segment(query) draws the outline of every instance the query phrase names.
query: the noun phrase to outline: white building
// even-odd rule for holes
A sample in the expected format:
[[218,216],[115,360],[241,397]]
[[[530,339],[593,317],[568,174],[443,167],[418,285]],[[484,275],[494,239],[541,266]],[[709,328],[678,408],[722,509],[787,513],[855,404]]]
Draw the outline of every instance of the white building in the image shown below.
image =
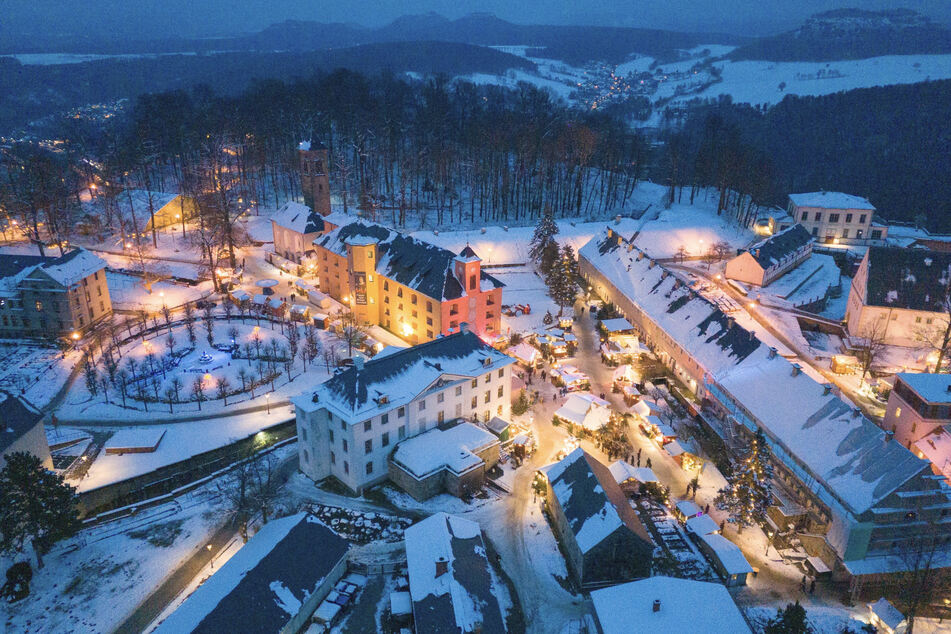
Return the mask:
[[888,226],[874,217],[876,209],[866,198],[838,192],[819,192],[789,194],[788,212],[794,220],[804,226],[812,236],[825,243],[861,244],[883,243],[887,236]]
[[948,313],[944,305],[951,289],[951,253],[895,247],[869,247],[852,281],[847,304],[846,321],[849,334],[856,337],[865,337],[872,333],[882,337],[887,344],[910,347],[925,347],[925,340],[939,341],[948,323]]
[[725,268],[725,276],[729,279],[759,286],[766,286],[803,262],[811,256],[813,238],[802,225],[796,224],[753,245],[728,262]]
[[24,452],[32,454],[40,459],[47,470],[53,468],[49,447],[44,427],[42,423],[43,415],[29,406],[19,398],[0,392],[0,469],[6,464],[6,457],[15,452]]
[[463,324],[463,331],[364,362],[360,361],[320,385],[315,391],[292,399],[296,409],[301,471],[315,481],[333,476],[354,492],[387,478],[387,460],[398,441],[415,436],[456,419],[477,419],[487,421],[494,416],[509,418],[511,403],[511,367],[516,361],[486,344]]
[[289,201],[278,209],[271,219],[273,235],[274,253],[283,258],[300,265],[315,255],[313,241],[323,234],[354,219],[339,212],[325,217],[301,203]]

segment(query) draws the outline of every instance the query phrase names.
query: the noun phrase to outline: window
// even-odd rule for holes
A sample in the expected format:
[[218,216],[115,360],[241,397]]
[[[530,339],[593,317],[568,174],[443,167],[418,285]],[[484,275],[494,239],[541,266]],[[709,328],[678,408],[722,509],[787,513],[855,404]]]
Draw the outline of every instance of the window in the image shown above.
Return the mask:
[[348,439],[342,439],[342,448],[345,453],[349,451]]
[[411,297],[411,305],[417,305],[417,296],[414,294],[412,294]]
[[437,394],[437,403],[443,403],[444,401],[444,394],[445,393],[441,392]]
[[332,444],[334,441],[334,432],[331,428],[329,431],[329,440]]
[[365,454],[368,454],[372,452],[372,439],[369,439],[365,441]]
[[471,290],[475,290],[476,288],[476,275],[472,274],[474,275],[470,275],[469,280],[469,289]]
[[368,420],[364,422],[364,431],[367,432],[371,431],[372,427],[372,420]]
[[366,474],[372,474],[373,470],[373,466],[372,462],[367,462],[366,465]]
[[428,310],[426,311],[431,313],[433,310],[431,301],[427,301],[426,304],[426,308]]
[[502,415],[503,411],[502,405],[499,405],[497,408],[497,415],[500,416]]
[[461,385],[457,385],[455,389],[455,396],[461,396],[462,394],[462,387]]
[[920,316],[916,316],[915,319],[915,323],[919,323],[919,325],[922,321],[922,317]]
[[432,318],[428,317],[427,316],[426,323],[428,326],[432,326],[433,325]]
[[336,457],[334,452],[332,450],[330,453],[330,460],[331,464],[336,464]]
[[418,314],[416,310],[413,310],[412,313],[412,318],[415,319],[418,317]]
[[347,474],[349,474],[349,465],[348,461],[344,461],[343,465],[344,467],[344,472]]
[[803,211],[801,217],[802,221],[807,221],[808,219],[808,211]]
[[387,414],[383,414],[381,417],[381,424],[385,424],[384,425],[388,423],[389,417],[388,412]]
[[840,214],[836,213],[831,213],[829,217],[829,222],[834,224],[839,222]]
[[459,309],[458,305],[454,304],[453,303],[450,307],[450,313],[449,311],[450,316],[456,315],[459,313]]
[[484,377],[484,382],[485,384],[489,384],[491,381],[491,373],[487,373]]
[[859,223],[861,224],[865,224],[867,215],[865,214],[861,214],[859,219]]
[[450,330],[456,330],[458,327],[458,321],[454,320],[452,322],[451,320],[449,326]]
[[845,228],[847,229],[843,229],[842,234],[842,238],[848,238],[849,236],[849,229]]
[[484,392],[484,401],[485,403],[489,403],[491,399],[491,392],[492,391],[488,390]]
[[471,401],[471,409],[475,410],[477,407],[477,396],[472,396]]
[[344,420],[342,418],[340,422],[341,430],[346,431],[346,424]]
[[897,407],[895,411],[895,414],[896,418],[900,417],[901,415],[901,407]]
[[437,418],[437,422],[438,424],[442,424],[443,423],[445,419],[445,414],[442,410],[438,412]]
[[405,407],[400,407],[397,412],[397,418],[401,418],[405,416]]
[[926,324],[928,325],[932,325],[933,321],[933,318],[927,318],[926,320]]
[[473,388],[477,388],[478,386],[478,379],[472,379],[471,385]]
[[400,439],[404,439],[406,435],[406,426],[404,425],[399,427],[398,432],[398,438]]
[[388,279],[384,281],[383,290],[385,291],[389,291]]
[[502,368],[498,370],[498,376],[499,378],[503,378],[504,376],[504,368]]
[[35,307],[38,312],[43,310],[43,305],[41,301],[37,300],[35,303]]
[[426,403],[425,399],[424,399],[419,402],[418,410],[423,412],[426,408]]
[[302,426],[301,429],[302,437],[302,441],[307,442],[307,428]]
[[386,448],[389,444],[389,432],[385,432],[382,436],[381,442],[381,446]]
[[876,240],[881,239],[882,235],[882,231],[879,229],[873,229],[871,232],[871,239]]
[[821,222],[821,212],[816,212],[815,217],[815,221],[819,222],[820,220]]
[[403,296],[402,286],[397,289],[397,296],[398,298],[402,298]]
[[428,330],[426,332],[428,340],[433,338],[433,332],[432,330]]
[[818,227],[813,227],[811,232],[812,236],[817,236],[818,234]]
[[847,213],[845,218],[845,222],[847,223],[851,223],[853,220],[853,214],[851,213]]
[[497,390],[497,396],[500,398],[504,397],[503,396],[503,390],[504,390],[503,386],[500,385]]

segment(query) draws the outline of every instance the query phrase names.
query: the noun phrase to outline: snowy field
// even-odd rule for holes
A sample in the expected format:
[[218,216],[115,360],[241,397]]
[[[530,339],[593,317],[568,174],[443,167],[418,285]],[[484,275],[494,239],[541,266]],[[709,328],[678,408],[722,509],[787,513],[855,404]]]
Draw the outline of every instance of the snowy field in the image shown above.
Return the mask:
[[[750,298],[770,298],[771,302],[780,305],[786,304],[796,306],[815,301],[825,295],[828,288],[840,285],[840,271],[832,256],[821,254],[812,254],[810,258],[765,288],[755,290],[750,293]],[[844,288],[843,293],[847,300],[848,288]]]
[[195,285],[191,285],[169,281],[163,281],[153,284],[151,293],[146,289],[141,277],[123,273],[107,272],[107,283],[114,310],[136,310],[145,309],[152,313],[160,311],[163,306],[175,307],[210,295],[213,291],[213,283],[209,280]]
[[715,193],[698,195],[693,206],[682,203],[675,203],[668,209],[662,209],[655,218],[644,223],[636,240],[636,245],[650,255],[659,258],[673,258],[681,246],[685,248],[688,256],[692,257],[706,254],[712,245],[719,241],[726,241],[734,250],[748,245],[755,237],[751,230],[735,225],[734,218],[725,211],[719,217],[716,213],[717,199]]
[[36,407],[44,407],[55,396],[66,381],[75,364],[79,362],[81,355],[75,351],[68,351],[65,356],[57,348],[27,343],[17,340],[0,340],[0,388],[22,396]]

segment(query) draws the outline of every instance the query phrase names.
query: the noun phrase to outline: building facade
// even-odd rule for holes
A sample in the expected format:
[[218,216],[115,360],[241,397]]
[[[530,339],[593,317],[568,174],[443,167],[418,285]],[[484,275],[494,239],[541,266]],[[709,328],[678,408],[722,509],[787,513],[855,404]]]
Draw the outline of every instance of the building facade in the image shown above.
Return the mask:
[[483,342],[464,325],[461,332],[363,362],[359,358],[356,364],[331,378],[314,391],[292,399],[296,409],[301,471],[316,482],[332,476],[354,492],[388,478],[388,461],[398,442],[460,419],[488,421],[494,416],[509,418],[511,407],[511,373],[514,360]]
[[469,246],[457,254],[374,223],[356,221],[333,229],[314,241],[319,290],[350,307],[362,322],[381,326],[413,344],[432,340],[439,335],[457,332],[464,321],[479,336],[498,335],[501,328],[502,283],[482,269],[481,260]]
[[331,215],[331,205],[329,181],[329,151],[320,141],[304,141],[299,144],[298,151],[300,166],[301,186],[305,205],[319,215],[324,216]]
[[812,252],[813,239],[810,234],[802,225],[796,224],[755,244],[728,261],[725,268],[725,276],[729,279],[758,286],[766,286],[808,259]]
[[951,285],[951,253],[895,247],[870,247],[865,254],[854,277],[850,288],[845,319],[849,334],[856,337],[875,336],[887,344],[914,348],[927,347],[929,341],[940,341],[948,324],[949,289]]
[[825,243],[862,245],[867,244],[882,244],[887,236],[888,226],[875,218],[875,207],[865,198],[839,192],[821,192],[790,194],[787,210],[795,222],[800,223],[817,240]]
[[6,456],[16,452],[26,452],[39,458],[46,469],[53,469],[50,451],[43,423],[43,415],[18,398],[0,391],[0,469],[6,464]]
[[106,277],[106,262],[85,249],[76,249],[58,257],[0,255],[0,337],[27,337],[50,338],[69,337],[76,333],[81,334],[99,322],[111,316],[112,308]]
[[894,435],[895,440],[910,449],[921,439],[940,430],[944,426],[951,422],[951,374],[924,374],[900,373],[895,376],[895,384],[889,396],[883,423],[883,427]]

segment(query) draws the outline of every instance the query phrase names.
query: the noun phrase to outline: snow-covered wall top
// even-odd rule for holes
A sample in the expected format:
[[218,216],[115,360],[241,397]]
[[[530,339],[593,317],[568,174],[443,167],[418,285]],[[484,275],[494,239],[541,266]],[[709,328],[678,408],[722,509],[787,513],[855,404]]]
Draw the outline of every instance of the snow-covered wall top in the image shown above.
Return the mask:
[[875,211],[875,207],[865,198],[858,196],[840,192],[826,191],[790,194],[789,198],[797,207],[811,207],[827,209],[854,209]]

